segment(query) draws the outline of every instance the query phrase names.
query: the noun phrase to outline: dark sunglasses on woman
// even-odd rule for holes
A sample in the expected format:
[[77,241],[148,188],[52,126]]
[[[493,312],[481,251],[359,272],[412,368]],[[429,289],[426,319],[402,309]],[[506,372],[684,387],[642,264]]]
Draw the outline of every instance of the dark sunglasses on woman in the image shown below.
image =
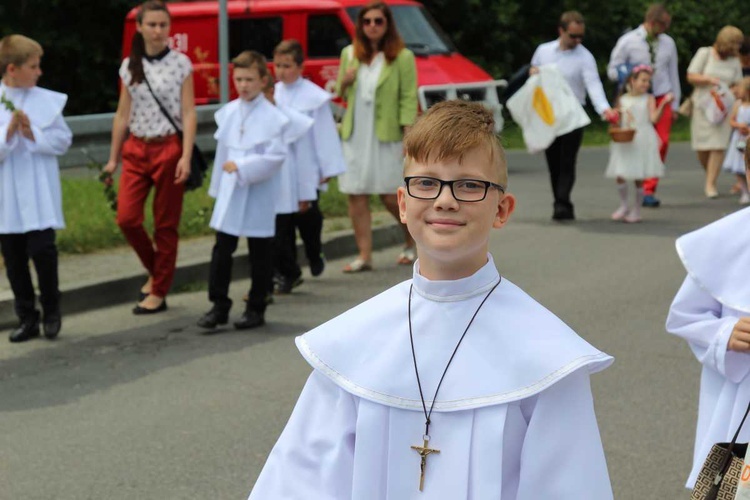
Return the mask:
[[385,18],[381,17],[377,17],[379,18],[364,18],[363,21],[363,25],[368,26],[372,24],[376,25],[377,26],[381,26],[385,23]]

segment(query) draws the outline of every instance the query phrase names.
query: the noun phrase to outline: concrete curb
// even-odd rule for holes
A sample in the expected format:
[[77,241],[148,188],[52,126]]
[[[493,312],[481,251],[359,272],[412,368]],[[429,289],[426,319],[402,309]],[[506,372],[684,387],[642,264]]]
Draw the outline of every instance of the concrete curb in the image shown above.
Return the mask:
[[[63,315],[78,313],[123,303],[135,303],[137,291],[142,283],[144,274],[141,269],[134,269],[132,273],[115,276],[105,276],[85,282],[61,284]],[[209,273],[210,255],[190,262],[183,262],[177,267],[172,288],[178,289],[192,283],[206,281]],[[323,250],[328,260],[336,259],[356,254],[357,250],[352,231],[348,230],[330,234],[328,238],[324,233]],[[373,229],[373,250],[403,244],[403,235],[401,228],[395,223]],[[0,327],[4,328],[16,325],[18,320],[15,315],[12,294],[8,293],[0,301]],[[246,246],[241,245],[234,257],[233,272],[235,279],[247,278],[249,269]],[[305,256],[301,245],[298,245],[298,255]],[[325,272],[338,272],[338,269],[330,269]]]

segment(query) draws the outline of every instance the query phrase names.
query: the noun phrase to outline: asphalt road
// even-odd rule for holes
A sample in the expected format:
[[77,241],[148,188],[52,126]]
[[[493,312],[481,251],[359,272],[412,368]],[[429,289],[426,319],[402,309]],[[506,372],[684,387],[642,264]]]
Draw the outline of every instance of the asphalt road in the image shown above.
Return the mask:
[[[149,318],[132,316],[126,306],[66,317],[62,336],[56,343],[39,340],[16,346],[0,340],[0,499],[60,499],[245,499],[287,417],[310,370],[294,347],[292,338],[411,275],[411,269],[395,266],[396,248],[377,253],[374,272],[350,277],[339,272],[345,261],[333,261],[321,279],[310,279],[292,296],[279,298],[267,313],[268,327],[249,333],[229,329],[207,336],[193,323],[208,306],[204,291],[171,296],[169,312]],[[687,499],[683,484],[690,467],[700,368],[684,342],[665,333],[663,325],[669,305],[685,274],[674,251],[674,238],[739,208],[734,196],[710,201],[702,197],[702,172],[686,145],[677,145],[670,154],[668,173],[660,189],[664,207],[645,211],[645,222],[635,225],[609,222],[608,216],[618,203],[614,183],[603,178],[607,148],[583,150],[579,162],[579,179],[574,195],[579,220],[570,224],[551,223],[551,197],[543,157],[511,152],[511,190],[519,197],[518,209],[509,226],[492,234],[492,250],[501,273],[529,292],[596,346],[616,357],[614,366],[593,378],[596,406],[616,499]],[[241,280],[232,286],[238,300],[248,283]],[[727,192],[733,178],[723,175],[720,192]]]

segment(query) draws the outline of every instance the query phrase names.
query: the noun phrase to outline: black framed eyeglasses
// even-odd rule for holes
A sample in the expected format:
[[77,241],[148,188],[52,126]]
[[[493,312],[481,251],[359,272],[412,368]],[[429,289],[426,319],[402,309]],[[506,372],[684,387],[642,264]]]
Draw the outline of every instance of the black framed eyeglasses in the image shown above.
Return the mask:
[[440,195],[444,186],[449,186],[453,196],[457,201],[466,202],[479,202],[485,200],[489,188],[494,188],[505,194],[505,189],[502,185],[483,180],[471,179],[460,179],[448,181],[432,177],[418,176],[404,177],[405,185],[408,193],[411,197],[424,200],[430,200],[437,199]]

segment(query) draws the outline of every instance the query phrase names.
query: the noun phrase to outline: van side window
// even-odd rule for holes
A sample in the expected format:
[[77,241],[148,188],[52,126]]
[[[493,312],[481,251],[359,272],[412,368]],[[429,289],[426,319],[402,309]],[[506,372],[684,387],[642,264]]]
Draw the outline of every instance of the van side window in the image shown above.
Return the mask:
[[244,50],[254,50],[261,53],[268,59],[272,59],[275,46],[282,41],[283,29],[282,17],[260,17],[258,18],[237,18],[229,20],[229,49],[231,58],[235,57]]
[[349,35],[338,16],[334,14],[326,14],[322,15],[309,15],[307,27],[308,45],[308,58],[339,58],[342,49],[351,43]]

